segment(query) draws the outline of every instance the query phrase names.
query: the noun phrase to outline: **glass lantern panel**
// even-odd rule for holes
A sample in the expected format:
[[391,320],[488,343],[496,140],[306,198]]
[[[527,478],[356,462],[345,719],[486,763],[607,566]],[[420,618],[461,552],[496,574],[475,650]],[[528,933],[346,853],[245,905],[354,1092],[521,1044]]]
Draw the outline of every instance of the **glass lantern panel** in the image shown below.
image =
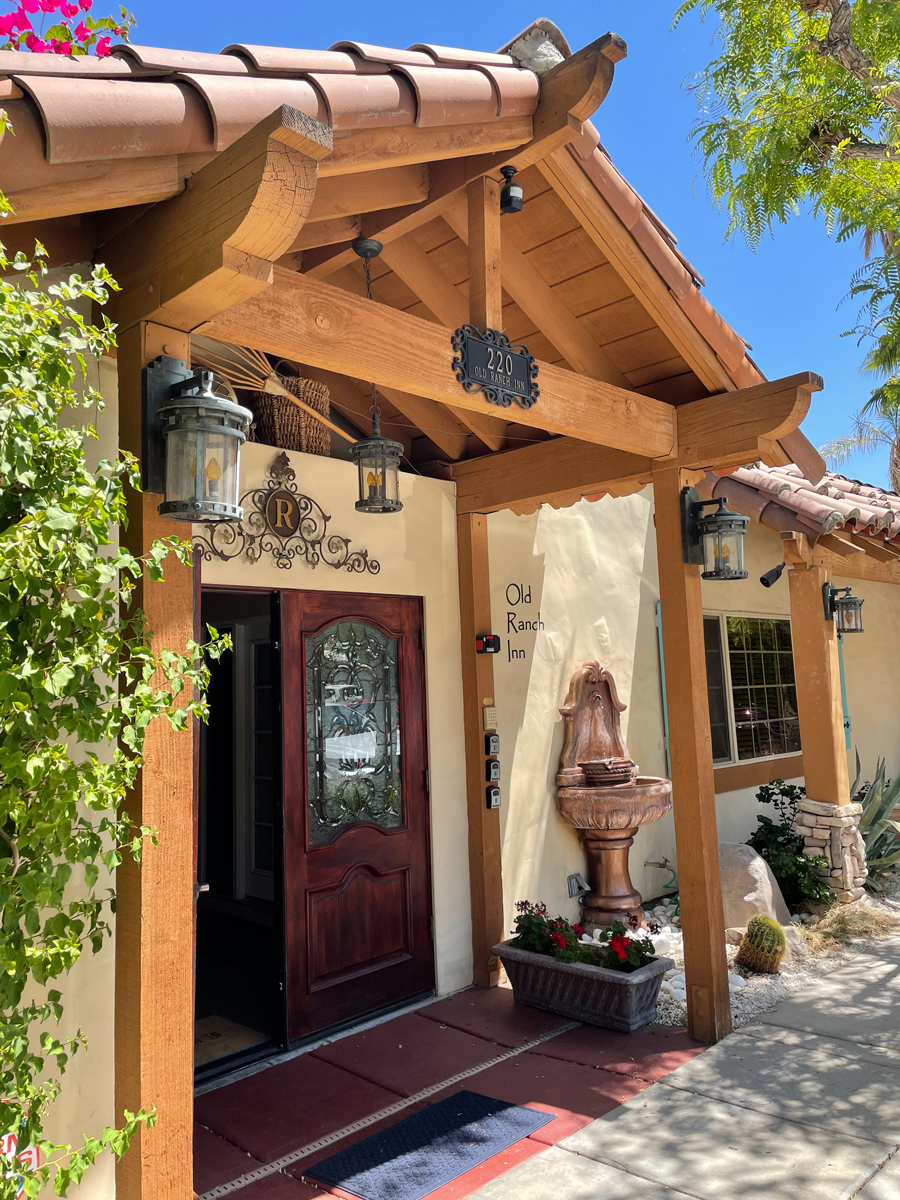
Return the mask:
[[402,826],[401,749],[397,639],[362,621],[344,621],[330,626],[306,640],[307,751],[308,773],[308,839],[311,846],[333,841],[340,832],[358,823],[370,823],[389,829]]
[[704,573],[711,573],[735,574],[743,571],[743,536],[733,532],[709,534],[703,536],[704,560]]
[[359,484],[359,498],[363,501],[399,500],[398,470],[394,459],[376,450],[358,458]]
[[840,633],[858,632],[862,628],[861,609],[858,605],[838,604],[836,612],[838,629]]
[[239,482],[237,468],[240,439],[232,434],[214,430],[210,431],[176,427],[169,431],[166,438],[166,501],[206,501],[236,505],[238,501]]

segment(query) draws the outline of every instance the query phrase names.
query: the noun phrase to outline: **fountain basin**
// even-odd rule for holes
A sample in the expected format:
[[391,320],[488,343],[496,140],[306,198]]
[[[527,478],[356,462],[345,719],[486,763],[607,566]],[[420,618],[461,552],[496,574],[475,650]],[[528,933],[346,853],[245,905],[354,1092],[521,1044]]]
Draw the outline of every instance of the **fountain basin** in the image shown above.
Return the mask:
[[672,785],[669,779],[639,776],[633,783],[610,786],[560,787],[557,792],[561,817],[569,824],[578,830],[636,830],[639,826],[657,821],[672,809]]

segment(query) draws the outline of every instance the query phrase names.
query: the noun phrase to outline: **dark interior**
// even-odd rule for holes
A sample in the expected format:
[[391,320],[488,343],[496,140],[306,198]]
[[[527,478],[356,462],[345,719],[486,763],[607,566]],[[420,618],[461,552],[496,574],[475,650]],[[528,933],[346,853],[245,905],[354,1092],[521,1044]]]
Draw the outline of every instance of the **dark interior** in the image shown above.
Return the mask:
[[209,889],[199,895],[197,927],[195,1042],[195,1070],[200,1079],[285,1045],[283,973],[284,950],[279,723],[276,719],[279,678],[272,634],[276,595],[265,591],[203,590],[201,621],[232,637],[233,648],[210,665],[209,718],[201,733],[198,882]]

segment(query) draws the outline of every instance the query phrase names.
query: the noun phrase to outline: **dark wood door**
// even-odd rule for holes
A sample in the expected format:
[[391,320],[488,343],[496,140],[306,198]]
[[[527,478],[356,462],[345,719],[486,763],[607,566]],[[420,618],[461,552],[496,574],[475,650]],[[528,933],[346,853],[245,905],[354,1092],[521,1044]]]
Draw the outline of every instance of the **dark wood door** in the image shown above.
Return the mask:
[[285,827],[285,876],[288,1029],[291,1040],[432,989],[434,976],[430,927],[431,901],[421,600],[413,598],[285,591],[282,598]]

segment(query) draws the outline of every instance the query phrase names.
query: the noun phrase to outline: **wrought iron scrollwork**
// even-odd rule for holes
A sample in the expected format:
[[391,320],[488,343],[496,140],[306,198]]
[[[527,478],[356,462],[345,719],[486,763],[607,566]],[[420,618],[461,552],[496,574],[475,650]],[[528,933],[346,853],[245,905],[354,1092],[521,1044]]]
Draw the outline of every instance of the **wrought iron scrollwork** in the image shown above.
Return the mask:
[[327,527],[331,519],[314,499],[300,492],[295,481],[295,473],[286,454],[282,452],[270,466],[265,485],[245,492],[239,501],[246,512],[242,522],[223,522],[208,526],[193,538],[193,548],[206,562],[216,558],[226,562],[244,556],[248,562],[256,562],[266,553],[271,555],[279,569],[290,569],[296,560],[301,559],[314,568],[321,563],[334,569],[376,575],[380,572],[380,563],[363,549],[351,550],[351,539],[329,532]]
[[[452,362],[454,372],[464,391],[471,394],[481,392],[487,401],[500,407],[509,408],[513,403],[525,410],[532,408],[541,393],[536,382],[540,368],[534,357],[523,344],[513,344],[503,332],[490,328],[482,329],[467,323],[455,331],[451,338],[451,345],[456,354]],[[529,389],[527,394],[522,394],[473,379],[467,352],[467,341],[471,337],[499,351],[507,351],[524,359]]]

